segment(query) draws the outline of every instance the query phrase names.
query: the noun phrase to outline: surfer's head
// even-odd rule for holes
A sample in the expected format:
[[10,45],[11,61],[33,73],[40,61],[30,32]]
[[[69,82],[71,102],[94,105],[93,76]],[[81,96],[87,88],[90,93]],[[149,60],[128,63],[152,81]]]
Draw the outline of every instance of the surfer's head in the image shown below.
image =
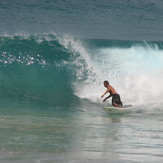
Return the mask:
[[103,83],[105,87],[109,86],[109,83],[106,79]]

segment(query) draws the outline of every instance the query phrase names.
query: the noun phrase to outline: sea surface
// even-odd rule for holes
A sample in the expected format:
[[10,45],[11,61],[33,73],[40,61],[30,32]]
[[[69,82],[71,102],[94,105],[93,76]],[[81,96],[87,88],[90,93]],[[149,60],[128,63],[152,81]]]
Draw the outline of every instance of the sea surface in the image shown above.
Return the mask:
[[[140,162],[145,163],[163,163],[163,158],[163,41],[163,0],[157,0],[86,0],[81,1],[73,0],[0,0],[0,162],[5,163],[110,163],[136,163]],[[127,112],[112,113],[105,110],[105,107],[111,106],[111,98],[103,104],[101,96],[107,89],[102,85],[104,80],[108,80],[120,95],[125,106],[130,106]]]

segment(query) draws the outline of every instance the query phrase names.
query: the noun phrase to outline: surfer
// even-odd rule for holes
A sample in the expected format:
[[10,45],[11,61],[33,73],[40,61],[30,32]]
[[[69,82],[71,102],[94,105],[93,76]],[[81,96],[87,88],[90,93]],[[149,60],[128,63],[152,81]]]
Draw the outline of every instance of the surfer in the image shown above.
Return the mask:
[[115,90],[109,83],[107,80],[103,82],[105,88],[106,87],[107,88],[106,92],[101,96],[101,98],[105,96],[109,91],[110,95],[103,100],[104,103],[108,98],[112,97],[112,105],[115,107],[121,107],[119,108],[123,107],[123,104],[122,104],[120,96]]

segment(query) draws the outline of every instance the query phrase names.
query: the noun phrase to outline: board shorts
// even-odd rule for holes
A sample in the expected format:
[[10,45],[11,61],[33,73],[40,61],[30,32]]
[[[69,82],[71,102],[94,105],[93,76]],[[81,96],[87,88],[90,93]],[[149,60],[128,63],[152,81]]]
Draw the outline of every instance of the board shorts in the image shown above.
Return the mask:
[[122,102],[119,94],[113,94],[112,99],[112,106],[114,102],[116,104],[117,104],[121,106],[123,106],[123,103]]

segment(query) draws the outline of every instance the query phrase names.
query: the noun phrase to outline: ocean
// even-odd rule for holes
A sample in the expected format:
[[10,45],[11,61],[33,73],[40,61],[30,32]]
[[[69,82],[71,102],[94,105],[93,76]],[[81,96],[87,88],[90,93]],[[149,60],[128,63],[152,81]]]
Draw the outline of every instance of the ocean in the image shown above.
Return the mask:
[[[163,103],[162,99],[163,95],[163,33],[162,29],[163,25],[163,1],[159,0],[155,1],[151,0],[118,0],[114,1],[108,0],[85,0],[81,1],[73,0],[22,0],[8,1],[0,0],[0,7],[0,124],[0,162],[5,163],[102,163],[127,163],[149,162],[163,163]],[[103,80],[108,80],[120,95],[124,105],[130,105],[128,112],[111,113],[106,111],[104,107],[111,106],[111,99],[108,99],[104,104],[101,95],[107,90],[103,85]]]

